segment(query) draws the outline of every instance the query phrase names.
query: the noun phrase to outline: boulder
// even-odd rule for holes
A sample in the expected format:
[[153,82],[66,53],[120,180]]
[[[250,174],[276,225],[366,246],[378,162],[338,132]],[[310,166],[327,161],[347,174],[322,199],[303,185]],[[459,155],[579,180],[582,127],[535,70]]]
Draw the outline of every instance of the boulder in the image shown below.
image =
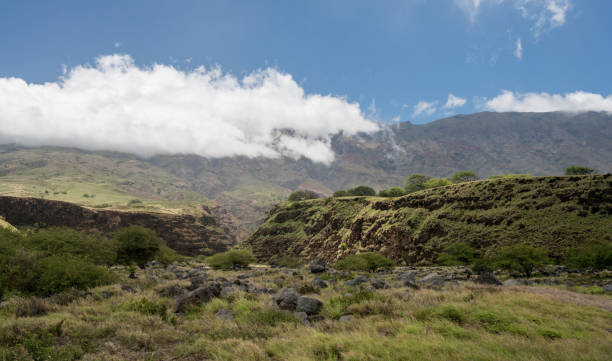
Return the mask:
[[315,277],[312,282],[312,286],[318,288],[326,288],[328,287],[328,283],[324,280],[318,277]]
[[445,280],[445,279],[435,272],[427,275],[422,278],[421,278],[419,282],[421,286],[428,287],[440,287],[444,284]]
[[399,280],[403,286],[419,289],[419,287],[416,281],[416,273],[414,272],[408,272],[406,273],[400,274],[397,278],[398,282]]
[[341,322],[346,322],[350,321],[354,319],[354,316],[352,315],[344,315],[339,318],[340,323]]
[[494,285],[500,285],[502,284],[495,276],[492,272],[483,272],[478,275],[474,280],[474,282],[479,284]]
[[306,297],[299,297],[297,301],[296,312],[304,312],[308,315],[313,315],[318,313],[323,305],[323,303],[317,299]]
[[609,283],[607,284],[602,287],[605,292],[612,292],[612,283]]
[[292,311],[296,309],[299,296],[298,292],[293,288],[283,288],[275,294],[273,298],[275,303],[279,306],[280,309],[288,310]]
[[327,265],[324,259],[320,258],[316,258],[310,265],[310,272],[316,274],[325,272],[327,268]]
[[388,286],[383,280],[379,279],[372,279],[371,278],[370,283],[374,289],[383,289],[388,288]]
[[294,315],[295,318],[297,319],[302,323],[306,323],[308,320],[308,315],[304,312],[295,312]]
[[211,300],[211,299],[220,295],[222,287],[219,283],[214,282],[207,285],[206,286],[202,286],[178,298],[173,312],[177,313],[184,312],[189,306],[194,305],[200,305]]
[[351,280],[346,281],[345,284],[345,285],[350,286],[355,286],[363,283],[368,282],[368,277],[364,276],[365,275],[360,275]]

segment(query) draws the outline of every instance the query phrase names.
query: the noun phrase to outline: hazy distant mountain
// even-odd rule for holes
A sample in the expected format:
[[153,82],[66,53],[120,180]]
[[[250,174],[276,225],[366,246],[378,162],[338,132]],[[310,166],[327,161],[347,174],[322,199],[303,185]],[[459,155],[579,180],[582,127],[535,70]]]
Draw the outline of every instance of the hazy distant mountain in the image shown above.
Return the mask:
[[[378,189],[394,186],[402,186],[406,177],[414,172],[435,176],[448,176],[459,170],[473,170],[482,178],[493,174],[516,173],[530,173],[534,175],[561,175],[564,168],[572,164],[585,165],[603,172],[612,172],[612,115],[605,113],[485,113],[460,115],[420,125],[407,122],[389,126],[380,132],[348,137],[339,134],[333,138],[332,145],[337,159],[329,166],[307,160],[254,158],[240,157],[209,159],[193,155],[164,155],[146,159],[129,155],[105,152],[83,152],[100,159],[120,160],[104,162],[104,182],[114,184],[113,175],[117,174],[116,191],[144,197],[147,191],[156,192],[150,198],[175,200],[187,198],[190,191],[215,201],[237,218],[244,228],[252,229],[271,205],[286,197],[294,189],[305,188],[328,194],[335,190],[365,184]],[[28,149],[17,147],[2,147],[0,161],[11,159],[11,167],[0,168],[0,184],[10,179],[26,183],[27,177],[39,177],[44,173],[63,175],[63,171],[53,173],[53,167],[61,162],[60,152],[79,152],[73,149],[62,150],[53,147],[54,158],[42,164],[36,163],[37,158],[49,157],[44,149]],[[79,183],[86,182],[87,167],[96,167],[102,160],[87,162],[83,160],[73,162],[83,169]],[[27,162],[18,167],[15,162],[20,153],[27,154]],[[139,177],[134,186],[126,182],[126,178],[133,178],[136,173]],[[126,164],[134,169],[120,171]],[[73,172],[76,167],[65,165]]]

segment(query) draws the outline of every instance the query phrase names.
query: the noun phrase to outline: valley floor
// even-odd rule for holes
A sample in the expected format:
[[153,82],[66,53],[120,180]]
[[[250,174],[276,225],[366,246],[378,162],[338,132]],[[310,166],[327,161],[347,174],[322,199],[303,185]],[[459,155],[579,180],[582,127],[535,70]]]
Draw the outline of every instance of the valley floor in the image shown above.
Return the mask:
[[[384,273],[357,275],[334,271],[313,275],[307,269],[261,268],[239,271],[213,271],[196,262],[184,265],[154,266],[139,271],[136,279],[129,279],[125,268],[116,269],[122,276],[122,283],[93,289],[88,292],[70,292],[44,299],[11,297],[0,308],[0,360],[377,360],[609,360],[612,353],[612,295],[597,287],[574,289],[583,292],[574,292],[561,285],[504,286],[484,285],[464,279],[465,269],[397,269]],[[279,298],[273,296],[280,288],[292,288],[303,297],[322,300],[322,308],[309,315],[279,309]],[[220,294],[208,301],[191,303],[175,314],[176,300],[189,290],[213,283],[221,287]],[[440,275],[453,274],[456,280],[445,281],[424,275],[435,271]],[[416,274],[419,289],[409,287]]]

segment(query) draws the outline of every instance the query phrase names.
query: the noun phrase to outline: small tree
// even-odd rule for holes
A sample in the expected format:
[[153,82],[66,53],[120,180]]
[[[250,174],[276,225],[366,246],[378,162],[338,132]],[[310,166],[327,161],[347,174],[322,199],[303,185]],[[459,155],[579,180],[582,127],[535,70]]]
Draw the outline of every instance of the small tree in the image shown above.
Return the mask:
[[425,188],[433,188],[450,185],[452,184],[448,179],[444,178],[432,178],[425,182],[424,184]]
[[445,248],[444,252],[439,255],[438,260],[438,264],[445,266],[468,265],[475,261],[475,253],[474,249],[465,242],[456,242]]
[[595,170],[584,166],[580,166],[572,165],[571,166],[565,169],[565,174],[568,175],[586,175],[591,174],[595,172]]
[[495,258],[494,265],[499,268],[507,270],[511,272],[516,272],[528,277],[530,277],[535,268],[551,262],[545,250],[522,244],[502,248]]
[[338,190],[333,193],[333,197],[343,197],[350,196],[352,195],[348,192],[344,190]]
[[406,193],[404,189],[397,187],[392,187],[387,189],[379,191],[379,196],[384,197],[399,197],[405,195]]
[[240,249],[236,249],[216,254],[207,258],[206,260],[209,265],[214,269],[229,270],[239,267],[245,267],[257,260],[250,250]]
[[314,192],[305,190],[299,190],[294,192],[293,192],[289,195],[288,200],[292,202],[318,198],[318,194]]
[[460,183],[473,181],[477,180],[477,176],[474,172],[470,171],[461,171],[456,173],[451,176],[450,181],[453,183]]
[[608,269],[612,269],[612,243],[606,243],[602,244],[594,244],[586,245],[576,249],[571,250],[565,258],[565,263],[570,266],[579,269],[593,268],[597,270]]
[[347,190],[351,195],[356,196],[375,196],[376,194],[375,190],[373,188],[366,186],[359,186],[352,189]]
[[405,184],[405,189],[407,193],[410,193],[425,189],[426,189],[425,184],[430,178],[430,177],[424,175],[418,174],[413,174],[407,178]]
[[381,269],[387,269],[394,266],[394,262],[382,254],[375,252],[368,252],[360,254],[350,255],[337,262],[333,267],[340,270],[364,271],[368,271],[372,272]]
[[115,239],[119,242],[119,247],[117,251],[117,259],[118,263],[128,265],[135,262],[139,267],[143,268],[147,261],[153,260],[160,250],[161,246],[164,244],[163,240],[156,235],[155,231],[139,226],[131,226],[118,230],[115,234]]

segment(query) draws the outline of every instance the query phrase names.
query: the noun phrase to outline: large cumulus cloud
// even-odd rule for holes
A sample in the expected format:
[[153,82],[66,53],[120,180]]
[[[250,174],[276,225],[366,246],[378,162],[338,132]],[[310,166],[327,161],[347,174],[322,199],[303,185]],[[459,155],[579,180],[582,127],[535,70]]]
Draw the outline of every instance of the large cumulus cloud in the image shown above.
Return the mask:
[[138,67],[129,55],[109,55],[98,58],[95,66],[76,66],[55,82],[40,84],[29,83],[19,78],[0,78],[0,141],[32,145],[72,146],[94,150],[114,150],[134,153],[146,156],[164,153],[193,153],[208,157],[222,157],[235,155],[273,157],[287,156],[295,158],[306,157],[316,162],[329,163],[335,158],[330,146],[330,135],[340,132],[350,135],[359,132],[370,132],[378,129],[378,125],[364,117],[358,103],[349,103],[346,99],[329,95],[307,94],[289,75],[270,68],[256,71],[240,79],[217,68],[207,69],[201,67],[191,71],[183,71],[170,66],[157,64],[150,67]]

